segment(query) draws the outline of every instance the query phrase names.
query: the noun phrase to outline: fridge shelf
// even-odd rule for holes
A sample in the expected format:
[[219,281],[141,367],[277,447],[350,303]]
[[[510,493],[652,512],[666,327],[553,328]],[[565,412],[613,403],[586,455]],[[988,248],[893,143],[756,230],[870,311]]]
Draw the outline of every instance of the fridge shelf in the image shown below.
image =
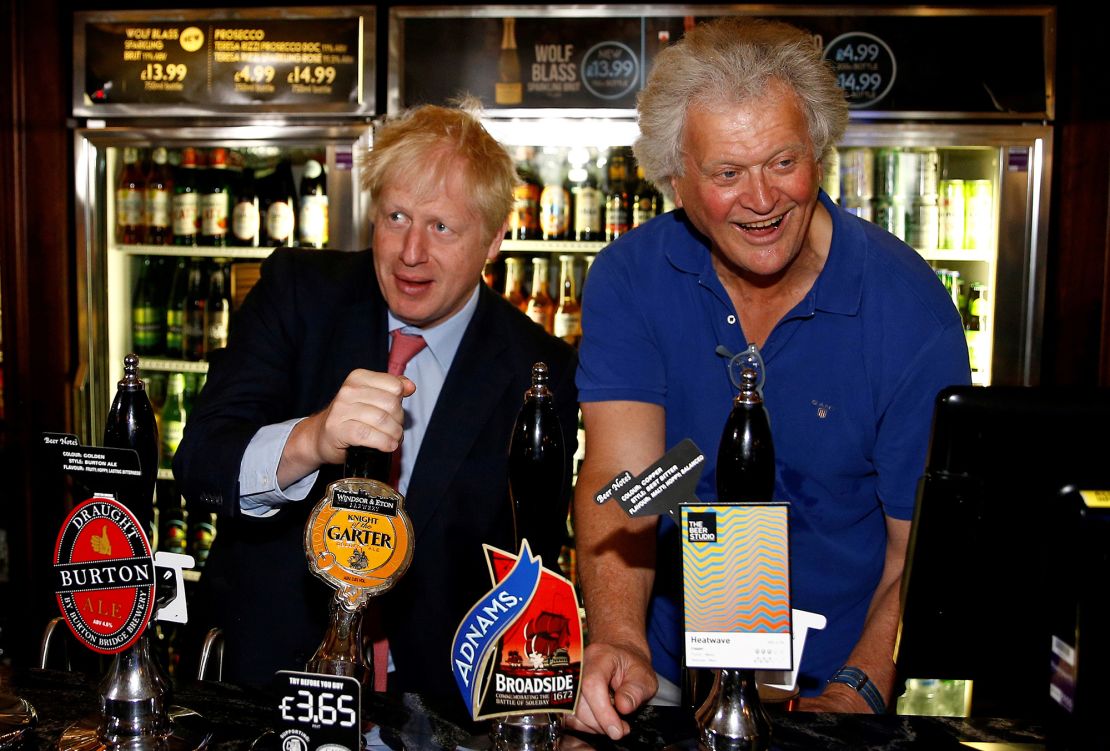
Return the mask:
[[535,240],[511,240],[507,239],[502,242],[501,250],[505,252],[526,252],[547,253],[554,252],[590,254],[600,252],[608,243],[604,241]]
[[161,245],[113,245],[115,251],[128,255],[154,255],[178,257],[205,257],[239,259],[265,259],[273,252],[274,248],[269,246],[256,248],[252,247],[222,246],[183,246]]
[[926,260],[932,261],[959,262],[957,261],[991,263],[994,259],[993,252],[982,250],[942,250],[918,251]]
[[141,366],[144,370],[190,373],[207,373],[209,364],[205,361],[194,361],[152,357],[150,358],[142,358],[140,362]]

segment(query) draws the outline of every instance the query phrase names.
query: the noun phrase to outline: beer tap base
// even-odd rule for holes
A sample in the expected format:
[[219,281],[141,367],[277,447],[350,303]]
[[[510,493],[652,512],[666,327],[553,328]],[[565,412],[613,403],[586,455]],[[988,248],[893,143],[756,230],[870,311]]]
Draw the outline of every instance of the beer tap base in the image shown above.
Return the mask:
[[57,751],[199,751],[206,748],[212,735],[209,723],[198,712],[174,705],[168,709],[169,728],[166,733],[147,735],[137,735],[115,743],[106,742],[100,735],[99,730],[102,720],[101,715],[91,715],[70,726],[62,735],[58,742]]
[[0,751],[5,749],[18,747],[37,723],[37,715],[32,705],[25,700],[10,694],[0,694]]

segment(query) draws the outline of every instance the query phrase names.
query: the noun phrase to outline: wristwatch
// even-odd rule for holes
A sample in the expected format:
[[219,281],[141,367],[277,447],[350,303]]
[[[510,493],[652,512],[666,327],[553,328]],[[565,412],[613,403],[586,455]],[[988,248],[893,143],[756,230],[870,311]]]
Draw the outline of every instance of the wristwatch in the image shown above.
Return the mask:
[[841,683],[857,691],[875,714],[881,714],[885,713],[886,706],[881,694],[864,671],[856,667],[846,665],[841,668],[829,679],[827,683]]

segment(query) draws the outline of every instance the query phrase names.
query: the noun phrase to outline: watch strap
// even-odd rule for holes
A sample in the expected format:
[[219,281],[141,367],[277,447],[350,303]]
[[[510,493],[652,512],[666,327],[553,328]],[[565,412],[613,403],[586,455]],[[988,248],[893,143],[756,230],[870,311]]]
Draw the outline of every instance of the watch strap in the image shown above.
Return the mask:
[[841,668],[829,679],[827,683],[841,683],[848,686],[858,692],[870,708],[876,714],[885,714],[886,706],[883,697],[864,671],[856,667],[846,665]]

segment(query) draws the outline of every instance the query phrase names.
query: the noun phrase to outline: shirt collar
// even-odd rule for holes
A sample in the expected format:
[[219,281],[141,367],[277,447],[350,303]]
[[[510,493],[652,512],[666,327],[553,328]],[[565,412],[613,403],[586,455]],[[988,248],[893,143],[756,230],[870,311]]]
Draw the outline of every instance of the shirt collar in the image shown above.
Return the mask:
[[460,310],[447,319],[430,328],[421,328],[408,325],[396,318],[390,310],[387,314],[389,332],[400,328],[403,333],[420,335],[424,338],[427,348],[435,358],[445,373],[448,371],[467,328],[474,315],[478,305],[479,287],[476,285],[471,295]]
[[[825,265],[806,298],[815,308],[830,312],[851,315],[858,312],[862,293],[864,263],[866,256],[866,243],[859,223],[853,220],[820,188],[819,199],[829,213],[833,226],[831,243]],[[716,276],[708,243],[702,234],[691,224],[682,211],[677,211],[696,243],[671,243],[665,252],[670,263],[678,270],[700,276],[703,280]]]

